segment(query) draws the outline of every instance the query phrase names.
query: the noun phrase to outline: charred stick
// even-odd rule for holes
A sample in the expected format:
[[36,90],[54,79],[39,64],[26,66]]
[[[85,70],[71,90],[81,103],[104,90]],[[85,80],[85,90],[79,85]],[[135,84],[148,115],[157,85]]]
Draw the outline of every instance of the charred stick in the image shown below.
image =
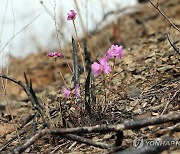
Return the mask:
[[180,54],[180,49],[176,47],[174,43],[171,39],[169,34],[167,32],[166,35],[170,44],[177,53]]
[[39,102],[38,101],[34,91],[32,88],[31,82],[30,85],[28,81],[26,76],[25,74],[25,78],[27,86],[24,85],[21,81],[17,80],[5,75],[0,74],[0,77],[10,80],[10,81],[15,83],[19,85],[25,92],[31,101],[32,104],[34,108],[38,111],[41,116],[43,120],[45,125],[48,127],[49,127],[49,124],[45,116],[42,108]]
[[90,90],[90,86],[91,72],[91,68],[88,72],[88,75],[85,82],[85,107],[91,117],[91,105]]
[[109,125],[99,126],[99,125],[91,127],[84,127],[70,128],[65,129],[63,128],[59,128],[61,129],[55,128],[51,129],[51,132],[54,134],[65,134],[74,133],[72,134],[79,133],[98,133],[113,132],[122,131],[126,129],[139,129],[143,127],[154,125],[156,125],[169,122],[176,122],[180,120],[180,112],[174,112],[169,114],[157,116],[155,117],[151,117],[143,119],[139,120],[141,119],[130,120],[125,122],[121,124],[113,125]]
[[72,46],[73,60],[74,74],[74,88],[78,83],[79,85],[79,66],[78,61],[77,50],[76,43],[73,37],[72,38]]
[[78,142],[87,144],[88,145],[95,146],[93,147],[98,147],[104,149],[109,149],[113,147],[109,145],[104,143],[92,141],[93,140],[89,139],[76,135],[72,134],[66,134],[61,136],[64,137],[68,139],[73,140]]
[[15,149],[14,149],[12,153],[15,153],[16,154],[24,152],[24,151],[38,140],[43,136],[49,133],[49,130],[48,129],[44,129],[40,131],[33,136],[25,143],[21,146],[20,146]]

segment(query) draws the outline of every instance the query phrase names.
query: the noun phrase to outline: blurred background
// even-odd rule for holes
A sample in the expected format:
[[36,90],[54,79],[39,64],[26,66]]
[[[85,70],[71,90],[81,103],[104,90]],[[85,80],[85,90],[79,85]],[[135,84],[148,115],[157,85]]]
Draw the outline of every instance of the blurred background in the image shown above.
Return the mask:
[[[14,57],[23,57],[30,53],[34,53],[44,51],[50,51],[59,48],[59,45],[56,34],[57,30],[60,38],[61,48],[67,42],[69,42],[71,38],[74,34],[73,26],[72,22],[66,20],[68,11],[72,9],[77,10],[77,6],[74,0],[13,0],[0,0],[0,59],[1,67],[7,65],[8,61],[8,56],[9,54]],[[96,29],[101,28],[116,19],[125,12],[131,10],[131,6],[136,5],[136,0],[113,0],[113,4],[111,0],[78,0],[77,2],[82,19],[82,21],[80,20],[79,13],[76,21],[78,33],[79,36],[82,36],[84,31],[83,30],[90,32]],[[126,11],[122,11],[115,16],[115,14],[111,15],[112,11],[121,10],[121,9]],[[55,23],[58,27],[56,29]]]

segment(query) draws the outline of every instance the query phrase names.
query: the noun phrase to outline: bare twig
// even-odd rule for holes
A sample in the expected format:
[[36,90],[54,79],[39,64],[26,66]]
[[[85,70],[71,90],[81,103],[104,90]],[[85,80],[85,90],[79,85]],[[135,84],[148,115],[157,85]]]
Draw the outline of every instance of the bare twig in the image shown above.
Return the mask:
[[10,1],[6,1],[6,5],[5,10],[3,17],[3,20],[0,22],[2,23],[0,33],[0,49],[1,47],[1,39],[4,27],[5,18],[8,6],[8,2]]
[[168,129],[170,135],[171,135],[176,131],[180,131],[180,122],[178,123],[173,126],[168,127],[167,129]]
[[2,48],[0,52],[0,53],[3,52],[3,51],[8,44],[18,35],[24,30],[38,18],[42,13],[41,13],[37,16],[25,26],[19,31],[9,39],[9,40]]
[[126,129],[137,129],[148,126],[152,125],[163,124],[161,123],[171,122],[175,122],[180,120],[180,112],[173,112],[168,114],[159,116],[146,118],[142,120],[137,119],[128,121],[120,124],[114,125],[107,125],[99,126],[99,125],[91,127],[86,127],[68,128],[69,129],[59,128],[61,129],[55,128],[50,131],[54,134],[58,134],[81,133],[94,133],[109,132],[113,132],[122,131]]
[[[34,118],[34,115],[31,115],[26,118],[22,120],[25,122],[19,126],[18,125],[18,130],[20,130]],[[9,134],[10,132],[7,133],[2,136],[5,136]]]
[[[52,128],[50,129],[46,128],[40,131],[30,138],[27,142],[13,150],[14,153],[21,153],[43,136],[47,134],[60,135],[60,137],[64,137],[69,139],[90,145],[106,149],[109,149],[113,147],[115,145],[109,145],[102,143],[95,142],[91,140],[80,136],[74,135],[74,133],[82,133],[80,134],[87,133],[95,133],[106,132],[110,132],[115,131],[113,132],[118,132],[123,135],[119,135],[122,136],[124,135],[120,132],[123,131],[125,129],[135,129],[145,127],[150,125],[154,125],[169,122],[175,122],[180,120],[180,112],[176,112],[165,115],[163,115],[156,117],[152,117],[141,120],[137,119],[138,120],[132,120],[125,122],[121,124],[113,125],[99,126],[87,127],[67,128]],[[122,141],[118,142],[121,144]],[[156,148],[155,151],[157,150]]]
[[164,16],[164,17],[174,28],[180,32],[180,29],[167,17],[160,9],[158,4],[158,0],[156,5],[150,0],[149,0],[150,2],[153,6],[153,7],[157,9],[160,14]]
[[[18,135],[15,136],[3,144],[0,149],[0,152],[6,149],[6,147],[16,139],[17,139]],[[22,121],[25,121],[22,125],[18,127],[18,131],[19,130],[21,129],[33,119],[35,115],[31,115],[29,116]],[[23,131],[22,130],[19,134],[20,136],[24,134],[30,130],[32,128],[30,127],[29,127]],[[5,137],[7,134],[4,134]]]
[[170,44],[177,53],[180,54],[180,49],[177,48],[174,43],[171,39],[169,34],[167,33],[166,33],[168,40]]
[[[81,143],[86,143],[84,144],[90,145],[101,148],[106,149],[108,149],[112,147],[112,146],[109,145],[104,143],[96,142],[95,142],[91,140],[77,135],[71,134],[65,134],[61,135],[61,136],[71,140],[77,141]],[[13,153],[21,153],[25,151],[26,149],[32,145],[38,140],[42,137],[48,134],[51,134],[51,131],[50,130],[46,128],[47,129],[44,129],[40,131],[30,138],[27,142],[20,146],[15,149],[14,149]]]
[[[17,134],[16,136],[15,136],[3,144],[0,149],[0,152],[5,150],[8,145],[18,138]],[[30,127],[26,129],[25,130],[20,132],[19,135],[21,136],[31,130],[31,127]]]
[[165,128],[158,131],[156,132],[159,134],[166,134],[169,133],[167,134],[172,135],[176,130],[177,132],[180,131],[180,122],[172,126],[168,127]]
[[19,85],[25,92],[31,101],[32,104],[34,108],[38,111],[42,118],[44,123],[48,128],[49,126],[49,124],[46,117],[45,116],[42,108],[42,104],[40,104],[38,100],[32,87],[32,84],[30,80],[30,84],[28,81],[25,72],[24,75],[26,82],[27,85],[25,86],[22,82],[17,80],[5,75],[0,74],[0,77],[3,78],[7,79]]
[[174,99],[177,95],[180,90],[180,89],[176,91],[170,100],[166,103],[165,107],[162,112],[161,115],[163,115],[166,111],[169,105]]
[[17,147],[19,148],[14,149],[13,153],[16,153],[14,154],[18,153],[17,154],[20,153],[24,152],[25,150],[39,139],[43,136],[49,133],[50,133],[48,129],[44,129],[40,131],[29,139],[26,143],[21,146]]
[[107,144],[93,141],[90,139],[85,138],[77,135],[71,134],[64,134],[66,135],[61,135],[64,137],[71,140],[77,141],[81,143],[86,143],[84,144],[91,145],[92,146],[101,148],[105,149],[109,149],[113,146],[111,146]]

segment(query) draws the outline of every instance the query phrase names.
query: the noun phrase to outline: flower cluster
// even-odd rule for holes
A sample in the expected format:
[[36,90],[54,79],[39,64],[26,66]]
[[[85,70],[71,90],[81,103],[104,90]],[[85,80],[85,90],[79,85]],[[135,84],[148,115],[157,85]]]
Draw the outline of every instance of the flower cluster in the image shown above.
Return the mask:
[[123,50],[122,46],[114,45],[112,45],[107,52],[108,53],[104,55],[103,58],[100,59],[99,62],[94,62],[91,67],[94,75],[97,76],[98,76],[102,73],[100,72],[105,72],[103,73],[108,74],[111,70],[111,69],[108,63],[108,59],[111,59],[116,57],[122,59],[123,57]]
[[123,58],[123,50],[122,46],[114,45],[110,46],[112,47],[107,51],[107,57],[110,59],[117,57],[121,59]]
[[52,52],[50,52],[46,55],[53,58],[61,57],[63,55],[61,53],[54,51]]
[[[77,84],[74,89],[73,91],[76,97],[76,98],[80,98],[81,97],[80,93],[80,89],[78,84]],[[63,92],[66,98],[69,99],[70,97],[71,91],[65,88],[63,88]]]
[[69,12],[68,15],[67,20],[70,21],[71,20],[75,20],[76,18],[77,13],[73,10],[70,10],[70,14]]
[[111,70],[111,69],[107,61],[107,55],[104,55],[103,58],[100,59],[99,62],[100,63],[94,62],[91,67],[95,76],[99,76],[100,75],[102,71],[106,74],[108,74]]

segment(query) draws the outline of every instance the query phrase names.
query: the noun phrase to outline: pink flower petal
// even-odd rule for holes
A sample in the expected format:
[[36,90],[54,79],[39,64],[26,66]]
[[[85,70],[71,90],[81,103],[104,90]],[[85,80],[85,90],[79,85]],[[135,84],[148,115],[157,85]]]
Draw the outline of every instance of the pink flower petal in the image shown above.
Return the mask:
[[76,18],[77,13],[73,10],[70,10],[70,14],[69,12],[68,15],[67,20],[70,21],[71,20],[75,20]]
[[94,76],[99,76],[101,72],[101,65],[96,62],[94,62],[91,66]]
[[104,72],[106,74],[108,74],[111,70],[111,69],[108,63],[107,59],[107,55],[106,54],[102,57],[104,58],[101,58],[99,62],[100,62],[101,68]]
[[64,94],[67,99],[71,98],[70,97],[70,91],[68,89],[64,88],[63,91]]
[[55,51],[51,52],[50,52],[46,55],[53,58],[60,57],[62,56],[62,54]]
[[123,47],[121,46],[116,45],[112,45],[110,49],[107,51],[107,55],[108,59],[113,59],[111,58],[117,57],[121,59],[123,58]]

